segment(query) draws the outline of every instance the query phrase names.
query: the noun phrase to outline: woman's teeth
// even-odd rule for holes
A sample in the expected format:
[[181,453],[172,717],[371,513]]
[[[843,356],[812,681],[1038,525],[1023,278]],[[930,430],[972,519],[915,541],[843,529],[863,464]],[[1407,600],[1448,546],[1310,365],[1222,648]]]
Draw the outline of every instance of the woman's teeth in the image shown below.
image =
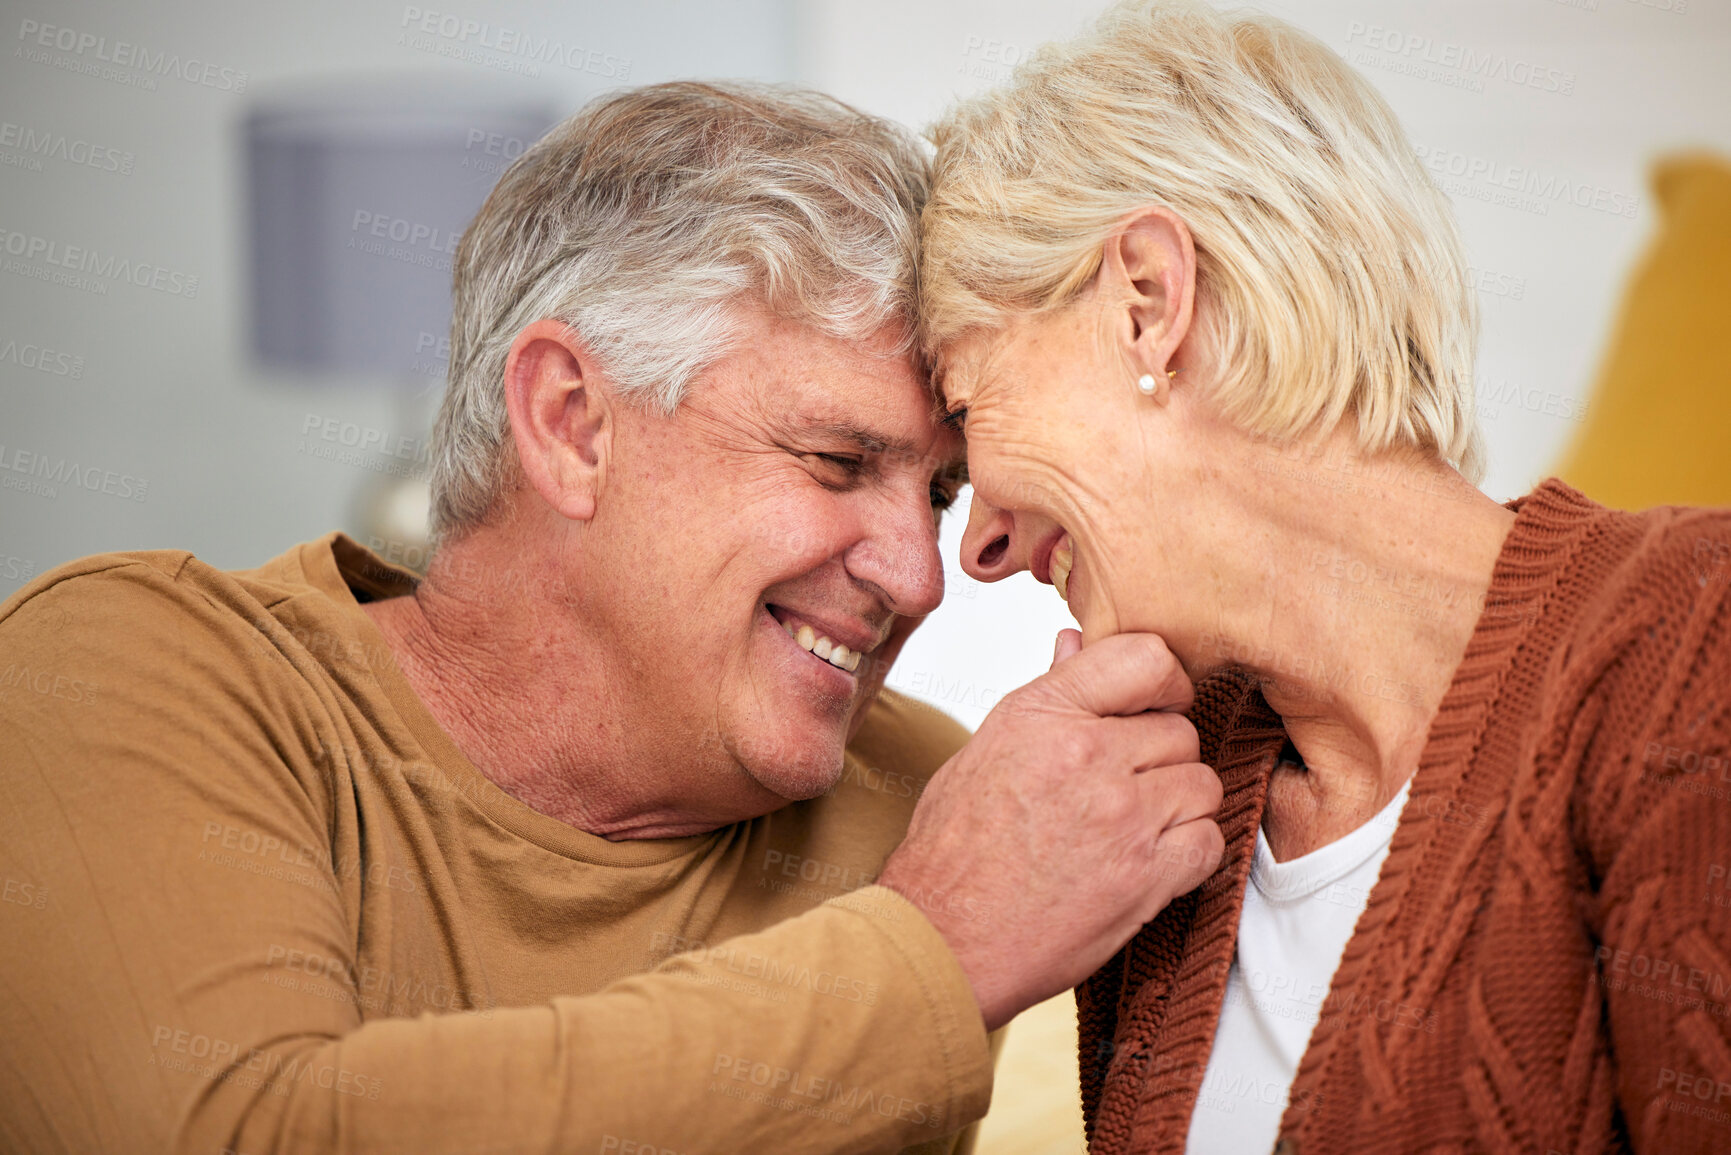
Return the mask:
[[849,650],[845,645],[833,641],[826,636],[817,634],[809,625],[802,625],[795,629],[791,624],[783,623],[784,628],[801,647],[841,669],[851,672],[858,670],[863,654]]
[[1074,551],[1071,539],[1067,533],[1054,548],[1050,556],[1050,574],[1053,585],[1060,597],[1067,602],[1067,586],[1074,562]]

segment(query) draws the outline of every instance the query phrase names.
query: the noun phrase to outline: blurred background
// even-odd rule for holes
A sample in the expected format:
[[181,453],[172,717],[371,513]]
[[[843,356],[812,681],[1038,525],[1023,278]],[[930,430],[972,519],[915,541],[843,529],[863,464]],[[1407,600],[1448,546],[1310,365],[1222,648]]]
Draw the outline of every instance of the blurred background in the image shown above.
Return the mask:
[[[605,89],[684,77],[746,77],[813,84],[871,111],[923,127],[953,98],[997,83],[1037,44],[1078,30],[1097,6],[1068,0],[638,0],[340,0],[178,2],[147,7],[110,0],[5,1],[0,79],[0,598],[51,566],[94,551],[183,547],[222,567],[248,567],[336,527],[397,561],[420,565],[427,431],[443,382],[450,260],[457,235],[503,167],[543,128]],[[1427,164],[1458,207],[1484,321],[1476,391],[1491,456],[1485,491],[1508,499],[1556,470],[1608,503],[1731,502],[1727,370],[1731,176],[1713,156],[1731,156],[1731,0],[1265,0],[1257,5],[1308,30],[1351,60],[1390,99]],[[1067,615],[1056,598],[1025,575],[989,588],[962,576],[954,556],[966,503],[945,530],[950,597],[909,645],[890,682],[974,726],[1003,694],[1041,671]],[[1001,1152],[1081,1149],[1069,1120],[1075,1066],[1062,1006],[1012,1036],[1015,1075],[1001,1082],[982,1150]]]

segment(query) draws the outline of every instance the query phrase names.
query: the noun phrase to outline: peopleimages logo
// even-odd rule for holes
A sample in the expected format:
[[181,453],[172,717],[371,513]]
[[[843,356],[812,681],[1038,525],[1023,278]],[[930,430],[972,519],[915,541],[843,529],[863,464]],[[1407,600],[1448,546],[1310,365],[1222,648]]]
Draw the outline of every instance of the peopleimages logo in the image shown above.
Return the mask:
[[[95,465],[82,465],[72,458],[50,456],[0,444],[0,488],[19,490],[50,498],[57,496],[56,486],[75,487],[135,501],[145,501],[148,491],[148,481],[127,473],[120,473]],[[23,474],[17,479],[9,474]]]
[[1506,379],[1496,379],[1485,377],[1478,380],[1475,387],[1475,398],[1479,416],[1494,420],[1506,409],[1516,409],[1577,422],[1585,421],[1588,410],[1586,402],[1555,390],[1541,390],[1535,387],[1525,388]]
[[42,158],[124,175],[132,174],[135,157],[133,153],[54,132],[0,120],[0,149],[15,150],[18,160],[5,159],[5,154],[0,154],[0,162],[17,165],[19,161],[28,162],[28,167],[40,172]]
[[1469,79],[1498,81],[1562,95],[1573,95],[1576,78],[1575,73],[1537,64],[1532,61],[1486,50],[1481,50],[1377,25],[1351,21],[1347,33],[1347,42],[1409,61],[1451,71]]
[[1510,165],[1479,156],[1419,144],[1414,146],[1417,157],[1438,179],[1439,186],[1447,193],[1496,203],[1547,216],[1550,204],[1559,202],[1630,219],[1636,216],[1641,200],[1633,195],[1535,168]]
[[[552,64],[623,83],[628,77],[632,61],[549,37],[463,17],[451,13],[426,10],[417,6],[404,6],[399,43],[419,50],[538,77],[538,64]],[[498,53],[498,57],[483,57],[477,50]],[[428,38],[438,37],[442,45]]]
[[7,339],[0,347],[0,362],[8,362],[24,368],[47,374],[78,379],[83,377],[85,364],[82,356],[28,342],[21,343],[15,339]]
[[[473,169],[485,175],[493,175],[501,172],[526,150],[531,141],[523,138],[472,127],[468,132],[465,147],[466,154],[459,167]],[[474,155],[478,150],[482,155]]]
[[[179,79],[190,84],[238,93],[245,92],[248,78],[247,72],[166,51],[152,51],[144,46],[60,26],[23,18],[18,37],[21,44],[14,54],[37,62],[66,67],[73,71],[89,71],[89,60],[159,77]],[[39,49],[52,49],[78,59],[55,58]],[[87,67],[77,67],[83,61]]]
[[9,256],[97,278],[94,283],[85,281],[82,276],[48,275],[47,271],[14,262],[5,262],[5,271],[68,284],[77,288],[107,292],[101,281],[124,281],[139,287],[191,299],[197,296],[199,277],[147,262],[137,262],[112,253],[104,254],[94,249],[68,244],[0,226],[0,251]]

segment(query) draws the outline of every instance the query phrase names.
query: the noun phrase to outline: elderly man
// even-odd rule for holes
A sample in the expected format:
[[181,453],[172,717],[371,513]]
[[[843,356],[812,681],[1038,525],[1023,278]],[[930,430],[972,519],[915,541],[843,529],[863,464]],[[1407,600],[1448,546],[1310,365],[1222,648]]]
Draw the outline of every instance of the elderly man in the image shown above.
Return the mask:
[[1094,970],[1155,912],[1216,865],[1218,782],[1196,759],[1184,677],[1153,639],[1121,637],[1079,653],[1067,637],[1054,671],[1006,700],[970,745],[954,724],[879,689],[896,651],[942,596],[936,515],[955,495],[961,444],[936,415],[911,348],[915,221],[925,193],[924,159],[900,131],[813,94],[680,83],[616,95],[593,104],[520,158],[490,197],[458,252],[451,383],[435,436],[435,560],[420,583],[334,534],[248,572],[224,573],[176,551],[98,556],[44,574],[0,610],[0,830],[7,949],[0,963],[0,1147],[36,1151],[790,1152],[948,1149],[990,1096],[989,1030]]

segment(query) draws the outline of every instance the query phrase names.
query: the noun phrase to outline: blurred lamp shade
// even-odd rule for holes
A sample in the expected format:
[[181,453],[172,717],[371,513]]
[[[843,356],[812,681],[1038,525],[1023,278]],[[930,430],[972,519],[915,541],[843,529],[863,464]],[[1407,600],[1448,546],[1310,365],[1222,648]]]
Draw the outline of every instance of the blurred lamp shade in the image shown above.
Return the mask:
[[466,94],[447,82],[412,84],[330,85],[261,102],[251,110],[245,128],[250,230],[253,352],[265,366],[306,373],[379,374],[398,384],[427,375],[427,363],[444,358],[449,323],[451,271],[459,237],[506,166],[554,122],[547,102]]

